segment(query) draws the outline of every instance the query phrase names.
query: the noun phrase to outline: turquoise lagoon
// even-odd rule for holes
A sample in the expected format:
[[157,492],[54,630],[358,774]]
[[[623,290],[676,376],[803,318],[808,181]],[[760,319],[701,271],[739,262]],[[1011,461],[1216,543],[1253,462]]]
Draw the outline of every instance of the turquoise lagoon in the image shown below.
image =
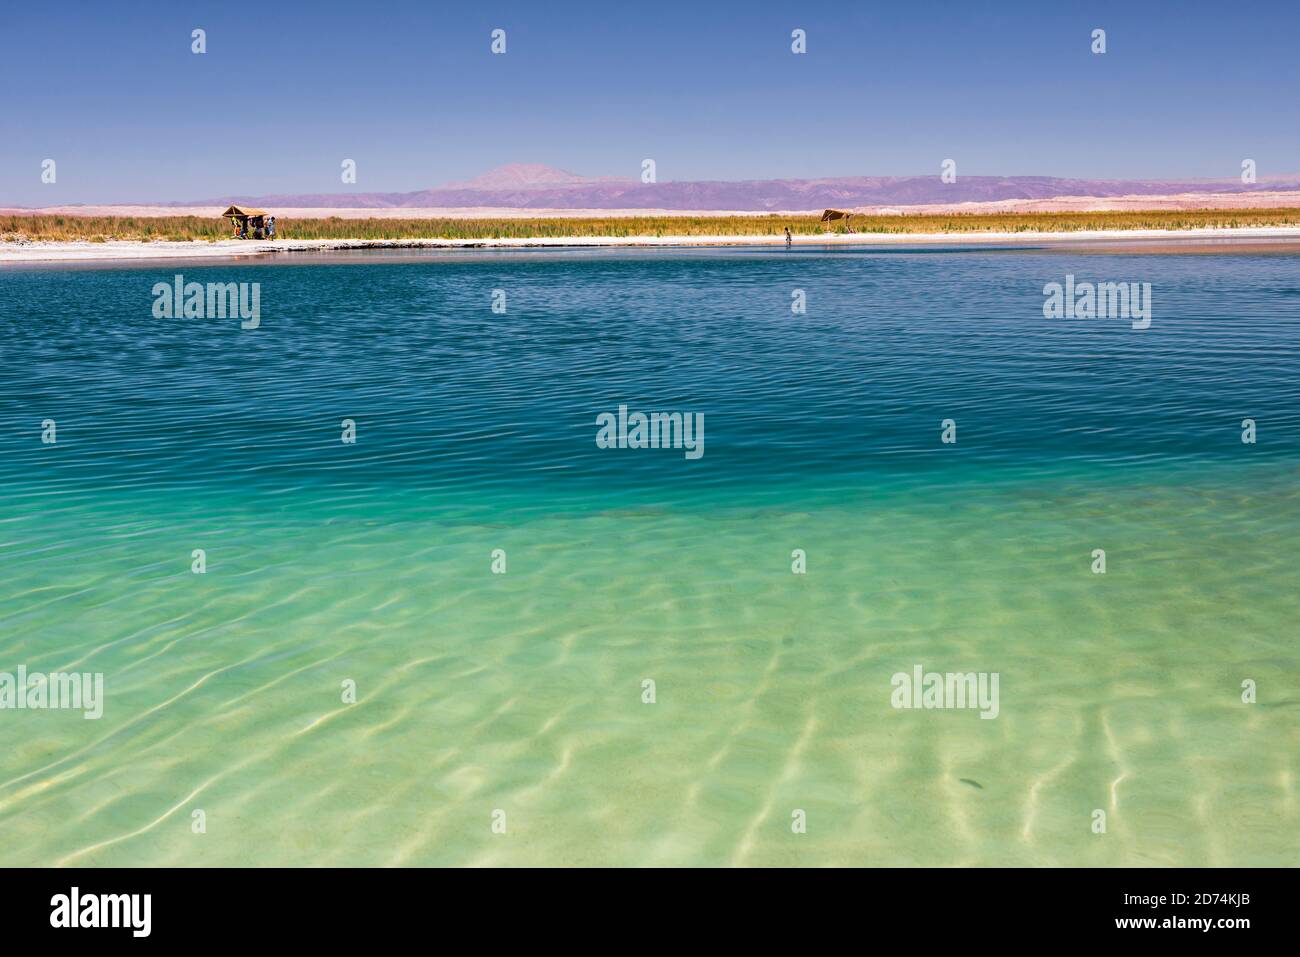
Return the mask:
[[[0,271],[0,671],[103,673],[104,716],[91,721],[75,710],[0,710],[0,862],[9,865],[1294,865],[1300,831],[1300,257],[1262,252],[1162,256],[1120,251],[799,249],[457,253]],[[1043,285],[1065,278],[1152,283],[1153,323],[1043,318]],[[703,413],[706,454],[596,447],[596,416],[618,408]],[[260,282],[261,327],[226,319],[154,319],[151,288],[180,272],[191,282]],[[924,670],[999,674],[999,713],[893,708],[891,677]],[[356,422],[356,444],[340,442],[343,419]],[[206,551],[206,573],[191,573],[193,550]],[[806,292],[807,313],[791,312],[793,290]],[[957,442],[941,442],[942,420],[955,421]],[[56,421],[57,443],[41,442],[44,420]]]

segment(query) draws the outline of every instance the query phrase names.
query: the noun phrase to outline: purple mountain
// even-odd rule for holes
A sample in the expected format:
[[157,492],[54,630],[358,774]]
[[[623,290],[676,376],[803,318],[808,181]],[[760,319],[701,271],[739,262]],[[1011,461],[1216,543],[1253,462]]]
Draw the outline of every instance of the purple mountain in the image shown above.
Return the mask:
[[205,201],[171,205],[213,205],[235,203],[261,206],[336,208],[506,207],[548,209],[637,209],[770,211],[865,206],[901,206],[1080,196],[1163,195],[1194,192],[1232,193],[1300,189],[1300,175],[1271,178],[1268,182],[1246,185],[1237,180],[1093,180],[1035,176],[959,176],[955,183],[944,184],[937,175],[874,178],[867,176],[807,179],[642,183],[635,179],[585,177],[537,164],[510,164],[466,182],[408,193],[351,193],[223,197]]

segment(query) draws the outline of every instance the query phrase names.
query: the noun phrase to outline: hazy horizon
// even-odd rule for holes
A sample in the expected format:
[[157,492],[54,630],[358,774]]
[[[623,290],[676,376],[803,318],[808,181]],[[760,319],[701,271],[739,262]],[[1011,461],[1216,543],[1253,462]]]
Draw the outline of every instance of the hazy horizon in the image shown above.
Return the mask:
[[[279,194],[225,194],[208,196],[158,199],[144,197],[96,202],[78,202],[26,207],[19,204],[0,204],[0,208],[37,209],[53,206],[189,206],[263,199],[267,200],[316,196],[333,196],[345,201],[351,198],[367,200],[377,197],[418,196],[429,193],[478,191],[496,196],[511,191],[546,190],[583,190],[583,186],[638,186],[636,177],[622,177],[598,173],[584,174],[535,163],[506,163],[468,179],[433,184],[416,190],[380,190],[350,191],[344,186],[312,193],[301,191]],[[1011,176],[970,172],[962,175],[963,181],[998,180],[1025,182],[1032,180],[1060,180],[1064,183],[1088,181],[1099,184],[1105,182],[1140,184],[1200,185],[1243,189],[1239,176],[1208,178],[1185,177],[1093,179],[1030,174]],[[917,173],[904,175],[861,173],[815,177],[778,177],[756,180],[661,181],[658,186],[722,184],[736,186],[781,182],[798,183],[847,181],[853,178],[907,181],[937,178],[937,173]],[[581,181],[563,184],[489,185],[493,175],[521,167],[541,167],[556,173],[570,174]],[[1294,189],[1300,186],[1300,173],[1281,173],[1260,177],[1246,190],[1265,191],[1274,187]],[[936,187],[939,194],[944,188]]]

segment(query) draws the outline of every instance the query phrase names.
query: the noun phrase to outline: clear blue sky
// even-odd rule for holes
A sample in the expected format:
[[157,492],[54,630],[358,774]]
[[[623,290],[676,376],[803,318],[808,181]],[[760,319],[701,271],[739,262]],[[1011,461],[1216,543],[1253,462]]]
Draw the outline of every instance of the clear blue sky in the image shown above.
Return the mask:
[[[223,2],[97,2],[7,3],[0,12],[0,205],[185,200],[230,194],[415,190],[467,178],[507,162],[540,162],[583,174],[637,176],[642,158],[655,158],[660,181],[932,173],[947,156],[957,160],[959,174],[1034,174],[1115,178],[1231,177],[1246,157],[1257,160],[1260,175],[1300,172],[1300,3],[1132,2],[1025,0],[974,2],[591,2]],[[338,176],[345,157],[358,163],[358,183],[346,188]],[[489,32],[506,29],[508,53],[491,55]],[[790,31],[807,30],[808,54],[790,53]],[[1106,29],[1108,53],[1089,53],[1091,30]],[[207,54],[190,53],[192,28],[207,30]],[[40,163],[55,158],[59,182],[40,183]]]

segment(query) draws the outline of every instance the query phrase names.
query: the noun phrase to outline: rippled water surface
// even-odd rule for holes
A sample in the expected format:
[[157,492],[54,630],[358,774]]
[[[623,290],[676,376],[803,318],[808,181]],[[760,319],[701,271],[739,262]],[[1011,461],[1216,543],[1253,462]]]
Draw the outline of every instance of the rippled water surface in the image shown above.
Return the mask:
[[[261,283],[261,327],[244,331],[234,319],[154,319],[152,287],[183,267],[0,271],[0,670],[103,672],[106,701],[99,721],[72,711],[0,710],[0,863],[21,865],[284,864],[1294,865],[1300,850],[1300,259],[1292,255],[1148,255],[983,251],[837,251],[445,254],[358,263],[184,265],[186,281]],[[1151,282],[1154,318],[1146,331],[1119,320],[1044,320],[1043,284],[1080,280]],[[597,448],[595,416],[618,408],[704,413],[706,452]],[[892,708],[892,675],[925,671],[999,673],[999,713]],[[956,421],[957,443],[940,442],[942,420]],[[340,442],[342,420],[356,422],[356,444]],[[191,573],[193,550],[206,550],[206,574]],[[793,291],[807,294],[807,314],[791,313]],[[1257,443],[1241,442],[1245,418],[1256,421]],[[793,551],[806,553],[807,574],[791,573]],[[1106,574],[1093,574],[1094,549],[1106,550]]]

